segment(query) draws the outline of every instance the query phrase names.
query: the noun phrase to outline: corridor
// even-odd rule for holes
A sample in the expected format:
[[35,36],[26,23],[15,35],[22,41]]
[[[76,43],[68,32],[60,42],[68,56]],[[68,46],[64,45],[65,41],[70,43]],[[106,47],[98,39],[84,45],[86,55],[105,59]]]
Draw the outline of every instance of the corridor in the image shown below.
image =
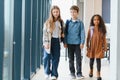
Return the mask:
[[[69,8],[73,5],[77,5],[79,7],[80,11],[78,18],[82,21],[84,22],[84,26],[86,35],[87,37],[87,32],[90,24],[90,20],[93,15],[96,14],[100,14],[103,18],[106,26],[107,32],[106,38],[110,39],[109,44],[109,54],[105,57],[109,57],[109,62],[107,58],[102,59],[102,69],[101,74],[102,80],[120,80],[120,68],[119,70],[120,64],[120,35],[119,37],[120,31],[120,15],[117,14],[120,14],[120,0],[0,0],[0,80],[46,80],[44,79],[43,58],[43,28],[44,22],[48,19],[50,11],[51,6],[54,5],[58,5],[60,8],[61,12],[61,16],[64,22],[65,23],[67,19],[70,19],[70,12]],[[66,56],[63,48],[61,52],[61,56],[58,70],[59,74],[58,80],[70,80],[70,75],[69,68],[68,59]],[[83,53],[82,65],[82,69],[83,75],[86,77],[82,80],[96,80],[96,63],[95,61],[94,68],[94,74],[93,78],[89,78],[88,73],[89,75],[89,60],[85,55],[85,53]]]
[[[59,76],[57,80],[72,80],[70,79],[69,64],[68,59],[69,58],[65,57],[66,52],[65,54],[65,48],[62,47],[61,50],[61,56],[58,70],[59,74]],[[89,75],[89,59],[85,56],[85,52],[84,55],[82,51],[83,56],[82,63],[82,69],[83,75],[85,78],[81,80],[96,80],[96,71],[97,73],[96,68],[96,60],[94,63],[94,73],[93,78],[89,78],[88,73]],[[109,71],[110,73],[109,66],[110,64],[108,60],[106,59],[108,58],[103,58],[101,62],[101,67],[102,65],[101,70],[101,72],[102,80],[109,80]],[[45,80],[44,74],[44,70],[42,65],[41,68],[37,73],[32,79],[33,80]],[[76,80],[78,79],[73,79]]]

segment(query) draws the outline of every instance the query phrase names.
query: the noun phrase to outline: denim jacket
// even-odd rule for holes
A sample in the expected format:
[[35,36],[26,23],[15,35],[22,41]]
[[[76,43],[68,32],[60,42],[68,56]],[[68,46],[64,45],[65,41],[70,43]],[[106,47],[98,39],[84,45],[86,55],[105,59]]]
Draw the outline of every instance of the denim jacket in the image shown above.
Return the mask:
[[[66,26],[67,28],[65,28],[65,42],[66,44],[84,44],[85,43],[85,30],[84,30],[84,25],[83,22],[78,19],[74,23],[72,20],[69,20],[69,23],[68,24],[66,24],[67,26]],[[66,30],[67,29],[67,30]],[[67,32],[66,32],[67,31]]]

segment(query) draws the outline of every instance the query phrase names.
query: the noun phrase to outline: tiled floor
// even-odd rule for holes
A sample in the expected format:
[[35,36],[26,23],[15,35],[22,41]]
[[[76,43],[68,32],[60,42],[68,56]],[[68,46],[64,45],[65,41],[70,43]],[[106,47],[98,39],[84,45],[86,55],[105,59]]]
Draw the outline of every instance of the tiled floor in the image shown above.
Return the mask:
[[[65,57],[61,57],[58,70],[59,74],[59,76],[57,80],[71,80],[69,74],[69,72],[68,61],[65,61]],[[89,66],[88,62],[89,62],[87,58],[84,58],[83,61],[82,68],[83,76],[84,74],[85,78],[81,80],[96,80],[96,63],[94,66],[94,74],[93,78],[89,78],[88,73],[89,75]],[[107,60],[106,59],[102,59],[102,65],[101,72],[102,80],[109,80],[109,64]],[[38,73],[31,79],[34,80],[45,80],[44,75],[43,67],[42,66],[39,72],[38,70]]]

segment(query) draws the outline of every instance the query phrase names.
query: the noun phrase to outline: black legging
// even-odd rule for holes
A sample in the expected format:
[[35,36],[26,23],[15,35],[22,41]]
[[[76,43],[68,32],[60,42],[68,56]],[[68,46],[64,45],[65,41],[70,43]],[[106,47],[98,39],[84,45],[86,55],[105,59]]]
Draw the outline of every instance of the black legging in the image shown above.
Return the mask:
[[[99,58],[96,59],[97,65],[97,71],[100,72],[101,68],[101,59]],[[92,70],[93,69],[94,59],[95,58],[90,58],[90,69]]]

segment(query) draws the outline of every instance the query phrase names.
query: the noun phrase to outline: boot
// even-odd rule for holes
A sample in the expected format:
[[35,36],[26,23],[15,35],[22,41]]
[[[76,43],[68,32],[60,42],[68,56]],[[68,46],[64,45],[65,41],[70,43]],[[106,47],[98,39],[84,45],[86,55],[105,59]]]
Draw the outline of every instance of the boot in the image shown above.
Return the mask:
[[93,77],[93,69],[90,69],[89,76],[89,77]]
[[97,71],[97,80],[102,80],[101,75],[100,77],[100,72]]
[[97,80],[102,80],[102,78],[101,77],[97,77]]

